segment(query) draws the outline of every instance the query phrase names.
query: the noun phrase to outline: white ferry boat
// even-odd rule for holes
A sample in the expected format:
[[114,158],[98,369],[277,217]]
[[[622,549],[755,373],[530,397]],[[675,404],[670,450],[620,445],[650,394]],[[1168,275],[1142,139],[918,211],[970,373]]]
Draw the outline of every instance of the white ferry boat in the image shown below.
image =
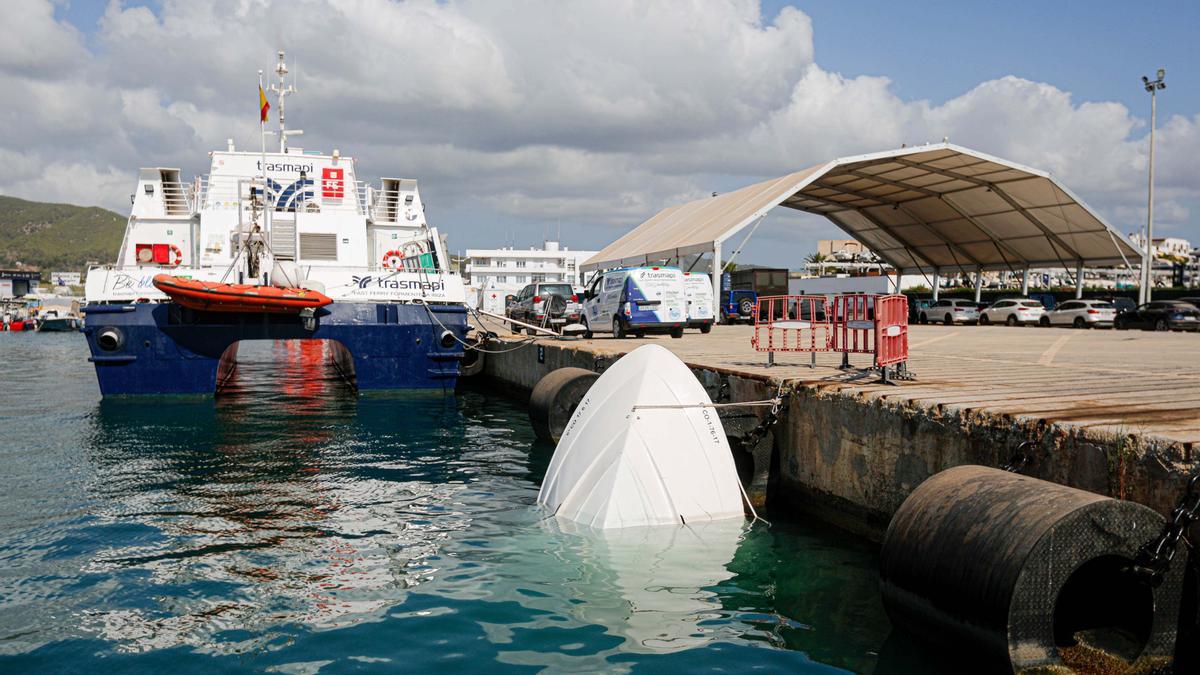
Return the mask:
[[[280,82],[268,89],[278,95],[278,152],[254,151],[238,151],[230,140],[227,150],[212,152],[209,174],[184,183],[178,168],[141,168],[117,264],[91,268],[86,279],[85,331],[103,395],[186,393],[213,394],[234,371],[238,342],[255,339],[327,339],[338,368],[359,390],[418,389],[453,391],[468,324],[462,280],[450,267],[443,236],[427,223],[415,179],[383,178],[374,186],[358,181],[354,159],[335,150],[328,154],[288,146],[288,139],[302,132],[284,128],[284,98],[296,90],[285,82],[287,70],[282,51],[276,71]],[[186,280],[307,289],[326,295],[334,302],[318,309],[289,314],[198,310],[178,304],[154,286],[154,276],[165,274]]]

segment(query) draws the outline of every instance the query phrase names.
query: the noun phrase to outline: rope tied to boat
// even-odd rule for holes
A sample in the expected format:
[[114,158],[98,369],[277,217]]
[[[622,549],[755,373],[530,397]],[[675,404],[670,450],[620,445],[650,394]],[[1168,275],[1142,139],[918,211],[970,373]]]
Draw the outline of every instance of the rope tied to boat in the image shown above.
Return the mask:
[[[740,402],[681,404],[636,405],[631,408],[631,414],[639,410],[703,408],[719,409],[739,407],[769,407],[769,411],[762,421],[741,440],[742,447],[747,450],[755,446],[778,421],[779,413],[785,397],[791,394],[791,389],[786,387],[787,379],[779,381],[775,396],[770,399]],[[751,526],[760,521],[770,527],[771,523],[758,515],[741,481],[738,479],[737,483],[743,499],[752,516]]]

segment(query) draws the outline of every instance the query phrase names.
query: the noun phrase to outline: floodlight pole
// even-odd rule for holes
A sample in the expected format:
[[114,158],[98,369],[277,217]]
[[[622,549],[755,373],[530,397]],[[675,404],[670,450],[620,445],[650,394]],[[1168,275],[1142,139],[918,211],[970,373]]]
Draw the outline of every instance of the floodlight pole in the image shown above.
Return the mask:
[[1165,89],[1165,70],[1160,68],[1156,73],[1157,79],[1152,81],[1148,77],[1142,76],[1144,88],[1151,93],[1152,101],[1148,180],[1148,210],[1144,244],[1144,250],[1140,296],[1140,303],[1146,303],[1152,300],[1153,258],[1153,225],[1154,179],[1155,132],[1156,122],[1156,94],[1158,90]]

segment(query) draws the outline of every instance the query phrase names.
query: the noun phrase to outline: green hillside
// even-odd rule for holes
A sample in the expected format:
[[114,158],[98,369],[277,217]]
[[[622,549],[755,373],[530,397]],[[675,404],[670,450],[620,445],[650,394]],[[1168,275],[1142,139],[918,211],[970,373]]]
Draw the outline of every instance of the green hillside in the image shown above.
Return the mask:
[[123,236],[126,218],[108,210],[97,207],[80,207],[75,205],[34,202],[0,195],[0,267],[11,267],[18,263],[39,268],[44,274],[53,271],[83,271],[88,261],[103,263],[114,262]]

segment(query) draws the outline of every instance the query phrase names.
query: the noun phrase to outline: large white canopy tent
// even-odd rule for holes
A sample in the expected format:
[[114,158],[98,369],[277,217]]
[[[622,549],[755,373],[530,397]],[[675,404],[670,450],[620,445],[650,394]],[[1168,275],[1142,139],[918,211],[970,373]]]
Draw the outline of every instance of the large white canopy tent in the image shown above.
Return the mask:
[[978,274],[985,270],[1025,271],[1040,267],[1075,267],[1077,290],[1082,290],[1082,271],[1085,266],[1140,265],[1141,251],[1048,173],[948,143],[943,143],[842,158],[723,194],[664,209],[587,260],[581,268],[584,272],[621,266],[651,264],[698,254],[711,254],[714,291],[719,293],[723,243],[747,227],[757,223],[778,205],[825,216],[896,269],[898,274],[958,270]]

